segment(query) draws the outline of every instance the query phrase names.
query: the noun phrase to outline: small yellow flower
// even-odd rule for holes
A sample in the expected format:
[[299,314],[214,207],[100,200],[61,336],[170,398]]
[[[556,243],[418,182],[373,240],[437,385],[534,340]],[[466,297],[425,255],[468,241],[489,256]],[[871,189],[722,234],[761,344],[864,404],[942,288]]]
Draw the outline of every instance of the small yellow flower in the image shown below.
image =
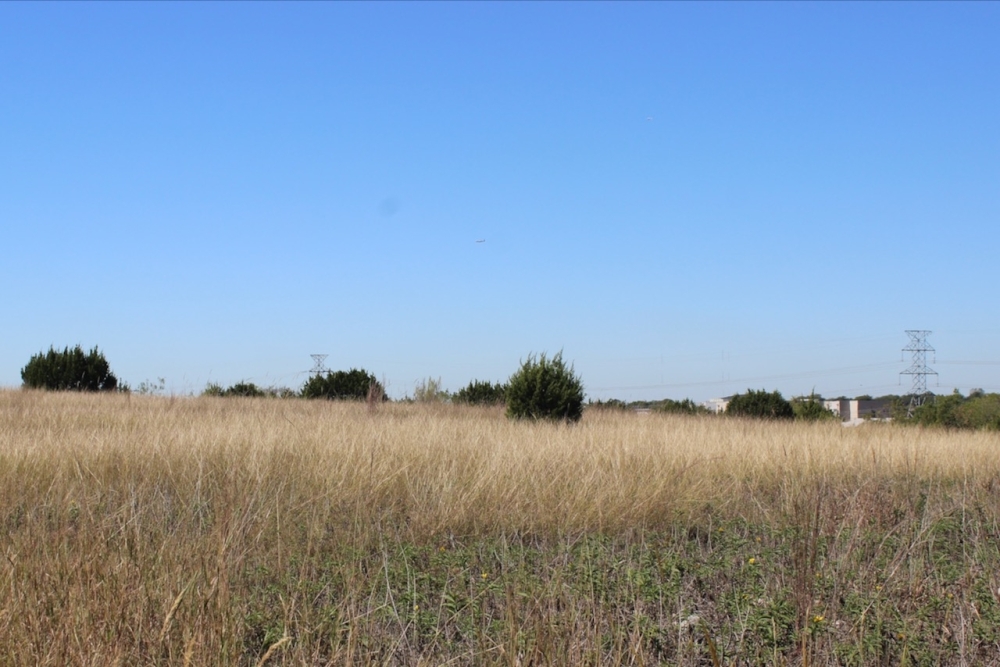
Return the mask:
[[413,607],[413,611],[415,612],[419,611],[419,607],[418,605],[414,605]]
[[488,573],[484,572],[482,572],[481,577],[484,580],[488,579]]
[[883,585],[876,585],[875,588],[876,591],[881,591],[883,587],[881,586]]
[[439,549],[439,551],[443,553],[444,552],[446,551],[446,547],[442,545]]
[[760,543],[762,541],[760,537],[757,537],[756,540],[756,542]]
[[748,561],[749,564],[751,565],[755,564],[756,560],[754,557],[751,557]]
[[822,615],[815,615],[812,619],[814,623],[818,624],[822,623],[825,619],[826,618]]

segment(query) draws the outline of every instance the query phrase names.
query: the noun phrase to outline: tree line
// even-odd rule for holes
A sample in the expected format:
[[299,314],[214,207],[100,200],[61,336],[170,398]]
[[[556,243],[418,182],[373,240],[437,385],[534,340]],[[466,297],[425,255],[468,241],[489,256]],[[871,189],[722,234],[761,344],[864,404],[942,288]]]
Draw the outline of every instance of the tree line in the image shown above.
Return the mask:
[[[517,419],[544,419],[576,422],[582,417],[584,393],[582,380],[570,365],[564,361],[561,352],[551,357],[544,354],[528,356],[504,384],[475,380],[454,395],[440,389],[440,381],[428,380],[417,386],[414,401],[444,400],[472,405],[503,405],[509,417]],[[86,353],[78,346],[61,350],[53,348],[32,356],[21,372],[24,388],[55,390],[132,392],[127,384],[118,381],[104,355],[95,347]],[[298,391],[288,388],[263,388],[251,382],[242,381],[225,388],[216,383],[209,383],[202,396],[258,398],[268,397],[366,401],[373,405],[389,400],[383,385],[374,374],[362,369],[352,368],[346,371],[334,371],[310,376]],[[145,382],[140,387],[140,393],[155,393],[164,386],[161,378],[159,385]]]
[[[549,358],[546,354],[528,356],[505,383],[474,380],[454,394],[442,389],[440,379],[429,378],[417,384],[413,397],[401,399],[407,401],[503,406],[510,417],[520,419],[549,419],[574,422],[581,418],[584,408],[583,382],[572,367],[564,361],[561,352]],[[63,391],[133,391],[117,378],[104,355],[95,346],[87,353],[78,345],[61,350],[51,349],[32,356],[21,372],[23,387]],[[859,396],[856,400],[881,400],[887,403],[893,421],[933,427],[1000,430],[1000,395],[973,389],[967,397],[956,391],[948,396],[924,395],[915,410],[909,409],[914,397],[889,395],[874,399],[870,396]],[[206,396],[260,398],[267,397],[367,401],[370,405],[388,401],[384,386],[374,374],[362,369],[352,368],[309,376],[300,389],[260,387],[252,382],[241,381],[226,388],[211,382],[201,394]],[[734,417],[779,420],[821,421],[838,419],[837,415],[825,407],[823,397],[814,393],[785,400],[780,391],[749,390],[730,399],[723,414]],[[586,408],[598,410],[647,410],[674,414],[711,415],[708,409],[688,399],[627,402],[611,399],[588,402]],[[162,378],[158,385],[146,382],[139,384],[138,393],[155,393],[164,387]]]

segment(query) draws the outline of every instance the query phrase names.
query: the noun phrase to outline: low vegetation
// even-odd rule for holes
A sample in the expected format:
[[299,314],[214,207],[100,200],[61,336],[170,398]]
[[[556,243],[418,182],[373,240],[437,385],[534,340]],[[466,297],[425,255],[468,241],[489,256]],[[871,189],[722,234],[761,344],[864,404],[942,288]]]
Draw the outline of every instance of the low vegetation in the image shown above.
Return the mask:
[[470,405],[505,405],[507,385],[503,383],[494,383],[487,381],[474,380],[453,395],[452,400],[457,403],[462,403]]
[[913,428],[874,423],[848,430],[829,422],[776,421],[588,410],[580,421],[508,420],[497,408],[389,403],[374,411],[356,402],[0,391],[0,522],[4,529],[0,614],[4,664],[417,665],[609,665],[996,664],[1000,649],[1000,440],[995,432]]

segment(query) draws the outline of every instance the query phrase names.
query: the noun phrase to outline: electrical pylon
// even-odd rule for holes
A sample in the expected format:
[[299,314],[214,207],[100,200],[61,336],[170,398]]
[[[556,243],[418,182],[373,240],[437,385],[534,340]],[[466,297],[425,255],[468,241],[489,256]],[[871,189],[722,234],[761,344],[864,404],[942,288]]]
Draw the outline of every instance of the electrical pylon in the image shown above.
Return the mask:
[[310,373],[314,375],[321,375],[328,372],[324,362],[328,355],[326,354],[310,354],[315,364],[311,370]]
[[905,352],[911,352],[912,358],[910,367],[900,373],[912,376],[911,400],[906,417],[911,418],[915,410],[924,403],[927,392],[927,375],[938,375],[938,373],[926,365],[926,352],[935,352],[934,348],[927,342],[927,336],[933,332],[926,330],[906,330],[905,332],[910,338],[910,343],[901,350]]

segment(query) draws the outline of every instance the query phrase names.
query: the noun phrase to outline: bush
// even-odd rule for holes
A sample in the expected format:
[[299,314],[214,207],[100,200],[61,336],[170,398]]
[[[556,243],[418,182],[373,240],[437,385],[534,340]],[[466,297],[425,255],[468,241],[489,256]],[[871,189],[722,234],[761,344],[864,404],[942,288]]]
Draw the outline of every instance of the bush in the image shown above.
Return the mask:
[[267,395],[265,391],[253,383],[243,382],[241,381],[231,386],[222,393],[223,396],[250,397],[263,397]]
[[21,372],[24,387],[54,390],[90,391],[110,391],[118,388],[118,380],[111,370],[108,362],[96,346],[86,355],[79,344],[73,350],[67,347],[61,352],[51,347],[48,352],[33,355]]
[[417,383],[414,393],[414,400],[418,402],[447,402],[450,398],[449,392],[441,388],[441,379],[428,378]]
[[463,403],[473,405],[498,405],[506,403],[506,397],[507,385],[500,383],[494,384],[490,382],[475,380],[465,387],[457,392],[453,397],[453,401],[457,403]]
[[791,405],[796,419],[806,421],[816,421],[836,419],[837,415],[832,411],[828,409],[824,406],[822,397],[813,392],[807,396],[796,397],[791,400]]
[[520,369],[509,379],[506,392],[507,413],[508,417],[519,419],[549,419],[570,422],[578,421],[582,417],[584,393],[582,382],[571,367],[565,366],[561,351],[550,360],[543,354],[536,359],[534,355],[529,355],[528,359],[522,363]]
[[209,382],[201,394],[203,396],[220,397],[225,395],[225,390],[220,384],[213,382]]
[[747,389],[747,393],[734,396],[726,407],[726,414],[736,416],[769,419],[793,419],[795,415],[792,405],[784,399],[779,391],[769,393],[763,390],[757,391]]
[[926,426],[941,426],[949,428],[958,428],[1000,430],[1000,395],[993,393],[987,394],[981,390],[970,392],[969,397],[965,397],[956,389],[951,395],[939,396],[930,395],[924,404],[917,408],[911,421]]
[[623,412],[631,409],[628,403],[619,399],[612,398],[605,400],[589,400],[586,407],[588,410],[605,411],[618,411]]
[[207,385],[200,395],[216,397],[257,397],[280,398],[293,398],[299,396],[296,391],[286,387],[273,387],[262,388],[251,382],[241,382],[224,389],[220,384],[212,382]]
[[352,369],[348,371],[342,371],[330,372],[325,375],[314,375],[307,380],[301,391],[301,395],[306,398],[323,398],[331,400],[366,400],[371,402],[373,396],[375,401],[382,400],[388,400],[382,386],[373,375],[362,369]]
[[680,401],[676,401],[671,399],[663,399],[652,408],[658,412],[662,412],[670,414],[703,415],[711,414],[709,410],[703,406],[695,403],[691,399],[687,398]]

